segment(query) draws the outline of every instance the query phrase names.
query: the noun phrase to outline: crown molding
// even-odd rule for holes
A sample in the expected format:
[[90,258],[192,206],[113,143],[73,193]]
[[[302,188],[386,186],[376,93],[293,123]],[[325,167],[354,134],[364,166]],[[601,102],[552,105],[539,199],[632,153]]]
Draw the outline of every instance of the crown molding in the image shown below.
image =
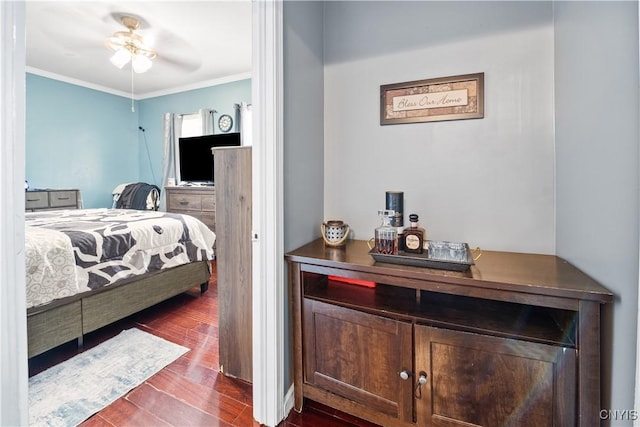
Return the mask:
[[251,72],[247,72],[200,82],[189,85],[186,85],[164,90],[152,92],[140,95],[137,99],[145,99],[174,94],[177,93],[219,85],[253,78]]
[[[180,86],[164,90],[139,94],[134,94],[134,100],[140,100],[162,96],[198,89],[204,88],[237,81],[249,79],[253,76],[251,72],[246,72],[216,79],[208,80],[188,85]],[[131,99],[131,93],[115,90],[111,88],[50,72],[33,67],[27,66],[26,72],[55,80],[119,96]]]
[[116,90],[103,86],[62,75],[39,69],[34,67],[26,66],[26,72],[44,77],[87,88],[99,91],[108,93],[119,96],[130,98],[132,94]]

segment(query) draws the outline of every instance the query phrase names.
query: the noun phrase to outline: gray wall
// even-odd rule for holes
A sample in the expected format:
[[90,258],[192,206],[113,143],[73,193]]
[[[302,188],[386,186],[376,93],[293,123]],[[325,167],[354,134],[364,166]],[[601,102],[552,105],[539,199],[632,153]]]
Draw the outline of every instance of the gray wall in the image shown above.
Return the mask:
[[[617,301],[604,312],[604,408],[632,409],[634,396],[639,237],[638,2],[480,2],[474,3],[452,2],[328,2],[324,4],[324,31],[316,26],[322,19],[322,7],[315,3],[285,2],[285,190],[286,250],[319,236],[317,228],[323,217],[345,219],[355,231],[355,238],[369,238],[378,222],[375,211],[384,205],[384,190],[405,190],[405,211],[419,213],[432,238],[461,240],[489,249],[558,253],[615,292]],[[379,86],[383,84],[485,71],[485,119],[386,126],[379,125]]]
[[[370,239],[378,223],[377,210],[384,207],[386,190],[404,190],[406,225],[411,211],[418,214],[431,239],[462,241],[485,249],[527,252],[554,253],[553,35],[552,3],[548,2],[356,2],[327,2],[325,6],[325,217],[340,218],[350,224],[356,239]],[[380,85],[477,72],[485,72],[485,118],[479,119],[380,126]]]
[[[320,226],[323,220],[323,112],[323,35],[322,20],[323,8],[321,2],[284,2],[284,146],[284,221],[285,225],[284,246],[285,252],[292,250],[320,236]],[[288,371],[284,383],[287,387],[293,380]],[[289,352],[285,361],[285,366],[291,366]],[[289,317],[288,313],[285,318],[288,323]]]
[[[640,115],[638,95],[639,82],[638,57],[638,2],[556,2],[555,7],[555,76],[557,191],[557,253],[599,281],[616,294],[613,309],[605,311],[604,358],[605,389],[603,407],[607,409],[633,409],[637,315],[638,305],[638,222],[639,142],[638,119]],[[626,425],[620,420],[611,425]]]

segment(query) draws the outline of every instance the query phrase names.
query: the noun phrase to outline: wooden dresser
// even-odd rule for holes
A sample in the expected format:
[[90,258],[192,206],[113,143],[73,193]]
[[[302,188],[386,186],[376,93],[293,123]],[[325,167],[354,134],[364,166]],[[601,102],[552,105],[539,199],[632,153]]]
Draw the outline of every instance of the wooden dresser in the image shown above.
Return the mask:
[[[600,306],[613,300],[611,292],[570,264],[556,256],[485,251],[468,272],[457,272],[374,262],[365,241],[349,241],[344,248],[326,247],[320,238],[288,254],[292,317],[295,409],[301,412],[304,397],[385,426],[591,426],[600,425]],[[376,282],[375,288],[349,284],[335,277]]]
[[167,212],[186,214],[192,216],[200,220],[212,230],[215,232],[216,219],[215,186],[171,186],[165,188]]
[[73,209],[77,209],[81,208],[81,202],[80,191],[76,189],[45,189],[41,190],[35,190],[25,191],[25,211],[30,212],[48,210]]
[[216,242],[218,299],[219,313],[219,372],[251,382],[252,380],[252,242],[251,238],[252,222],[252,147],[221,147],[212,149],[214,156],[214,168],[216,188],[217,223]]

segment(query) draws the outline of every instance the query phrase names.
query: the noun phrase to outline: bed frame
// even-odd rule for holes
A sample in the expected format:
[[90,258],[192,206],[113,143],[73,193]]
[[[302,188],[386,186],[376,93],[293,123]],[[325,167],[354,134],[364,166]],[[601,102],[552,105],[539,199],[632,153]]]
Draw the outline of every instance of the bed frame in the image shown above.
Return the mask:
[[27,309],[28,349],[28,357],[32,357],[76,338],[82,346],[83,335],[114,322],[200,285],[201,293],[206,291],[211,273],[209,261],[199,261],[122,281],[97,290],[58,300],[46,305]]

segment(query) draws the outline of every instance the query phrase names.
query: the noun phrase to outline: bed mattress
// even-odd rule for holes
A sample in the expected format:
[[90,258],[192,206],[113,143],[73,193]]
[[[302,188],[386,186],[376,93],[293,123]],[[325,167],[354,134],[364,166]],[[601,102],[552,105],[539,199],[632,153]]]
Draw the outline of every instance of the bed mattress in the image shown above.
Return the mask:
[[27,308],[43,305],[55,300],[107,286],[123,279],[196,261],[213,260],[215,235],[209,228],[196,218],[186,215],[162,212],[115,209],[85,209],[81,210],[49,211],[25,214],[25,244]]

